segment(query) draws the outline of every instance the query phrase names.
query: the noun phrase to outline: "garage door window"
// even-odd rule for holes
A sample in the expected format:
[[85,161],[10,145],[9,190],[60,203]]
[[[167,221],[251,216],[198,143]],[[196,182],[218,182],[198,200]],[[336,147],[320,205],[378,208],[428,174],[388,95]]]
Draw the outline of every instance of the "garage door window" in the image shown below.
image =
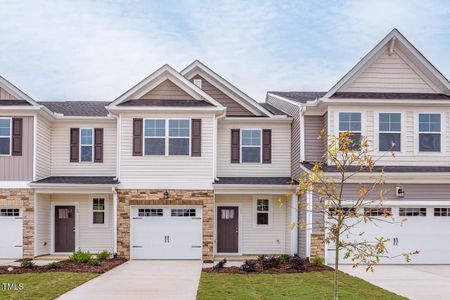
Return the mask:
[[163,215],[163,209],[139,209],[138,212],[138,216],[143,217],[162,217]]
[[171,216],[174,217],[195,217],[196,215],[196,209],[171,209]]
[[390,208],[364,208],[364,214],[367,216],[383,216],[387,217],[388,216],[392,216],[392,209]]
[[407,207],[409,208],[399,208],[399,216],[426,216],[426,208],[411,208]]
[[11,209],[7,208],[9,209],[0,209],[0,217],[5,217],[20,216],[20,210],[18,209]]
[[450,208],[434,208],[434,216],[450,216]]

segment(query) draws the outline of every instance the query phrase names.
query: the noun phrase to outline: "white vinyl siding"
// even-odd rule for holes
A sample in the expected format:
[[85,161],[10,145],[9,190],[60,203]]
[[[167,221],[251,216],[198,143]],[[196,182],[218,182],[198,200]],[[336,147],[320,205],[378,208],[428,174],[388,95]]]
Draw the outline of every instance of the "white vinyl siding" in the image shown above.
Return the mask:
[[42,179],[50,176],[51,172],[51,139],[52,141],[51,133],[51,125],[49,121],[41,116],[37,116],[37,132],[36,157],[36,180]]
[[[52,153],[51,176],[86,176],[87,173],[90,176],[116,176],[116,161],[117,137],[116,120],[107,120],[103,121],[91,120],[84,120],[82,121],[54,121],[52,129],[52,145],[51,149]],[[85,128],[83,127],[96,128],[104,128],[103,153],[103,163],[88,163],[84,162],[74,163],[70,163],[70,128]]]
[[[283,123],[267,122],[255,120],[253,123],[243,122],[233,121],[218,122],[218,156],[217,169],[218,177],[247,176],[257,176],[261,177],[268,176],[290,176],[291,164],[291,125],[289,122]],[[231,163],[231,153],[230,149],[231,141],[231,129],[241,129],[240,133],[242,136],[242,129],[246,129],[250,127],[253,128],[272,129],[272,163],[268,164],[263,164],[247,163],[237,164]]]

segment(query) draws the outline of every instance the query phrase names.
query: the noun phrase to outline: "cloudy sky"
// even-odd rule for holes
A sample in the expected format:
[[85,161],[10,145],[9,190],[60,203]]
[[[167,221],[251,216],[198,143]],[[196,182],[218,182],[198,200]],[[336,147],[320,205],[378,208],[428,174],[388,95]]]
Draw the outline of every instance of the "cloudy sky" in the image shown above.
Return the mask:
[[298,1],[252,1],[230,0],[223,1],[117,0],[104,1],[84,0],[59,1],[19,0],[10,1],[0,0],[0,74],[37,100],[112,100],[162,65],[167,63],[180,70],[197,58],[259,101],[264,100],[266,90],[327,90],[365,54],[395,26],[444,74],[450,78],[450,5],[447,0],[412,0]]

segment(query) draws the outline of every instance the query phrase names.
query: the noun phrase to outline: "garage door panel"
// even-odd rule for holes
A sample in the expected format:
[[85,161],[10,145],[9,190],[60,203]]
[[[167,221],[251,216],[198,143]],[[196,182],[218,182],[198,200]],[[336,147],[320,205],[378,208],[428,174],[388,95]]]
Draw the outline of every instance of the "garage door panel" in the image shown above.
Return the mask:
[[23,232],[23,222],[22,213],[21,209],[15,208],[0,208],[0,258],[22,258]]

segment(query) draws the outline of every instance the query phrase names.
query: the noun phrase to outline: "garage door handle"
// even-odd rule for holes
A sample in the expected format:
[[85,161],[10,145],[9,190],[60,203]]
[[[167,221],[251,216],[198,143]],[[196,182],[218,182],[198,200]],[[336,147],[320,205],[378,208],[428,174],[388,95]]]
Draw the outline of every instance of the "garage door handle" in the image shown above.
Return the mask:
[[201,220],[201,217],[192,217],[192,219],[197,219]]
[[133,219],[143,219],[140,217],[133,217]]
[[23,217],[15,217],[15,219],[23,219]]
[[22,248],[22,245],[16,245],[13,247],[17,247]]
[[201,248],[201,246],[192,246],[192,248]]
[[142,248],[142,246],[131,246],[134,248]]

